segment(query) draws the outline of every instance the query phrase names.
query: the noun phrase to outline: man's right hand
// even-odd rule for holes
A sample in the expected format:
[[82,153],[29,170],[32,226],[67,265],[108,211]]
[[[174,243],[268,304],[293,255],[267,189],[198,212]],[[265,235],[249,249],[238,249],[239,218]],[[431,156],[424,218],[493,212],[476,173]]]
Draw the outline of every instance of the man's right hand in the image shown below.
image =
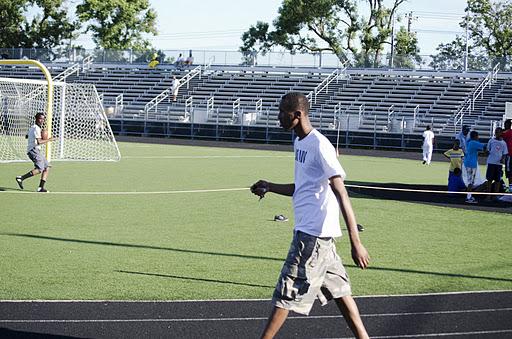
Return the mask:
[[260,197],[260,199],[264,197],[265,195],[269,190],[269,182],[268,182],[264,180],[259,180],[259,181],[253,184],[250,189],[252,193]]

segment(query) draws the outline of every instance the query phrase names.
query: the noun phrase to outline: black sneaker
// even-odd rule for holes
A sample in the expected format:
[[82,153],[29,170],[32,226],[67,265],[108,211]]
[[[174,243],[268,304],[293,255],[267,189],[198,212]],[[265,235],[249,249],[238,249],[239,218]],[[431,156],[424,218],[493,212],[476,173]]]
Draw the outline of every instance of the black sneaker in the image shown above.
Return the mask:
[[363,232],[364,231],[364,227],[360,224],[357,224],[357,228],[359,232]]
[[16,179],[15,179],[17,183],[21,190],[23,190],[24,189],[23,185],[23,181],[21,177],[22,176],[17,176]]
[[288,218],[283,215],[277,215],[274,217],[274,221],[285,222],[289,220]]
[[39,187],[37,190],[37,192],[44,193],[49,193],[49,191],[44,188]]

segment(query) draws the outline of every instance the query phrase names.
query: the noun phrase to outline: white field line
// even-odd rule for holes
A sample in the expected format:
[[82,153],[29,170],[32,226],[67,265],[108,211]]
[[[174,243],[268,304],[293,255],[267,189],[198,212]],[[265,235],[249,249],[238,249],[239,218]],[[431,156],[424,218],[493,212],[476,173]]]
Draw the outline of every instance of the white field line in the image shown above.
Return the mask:
[[[195,302],[199,303],[212,302],[258,302],[270,302],[272,299],[226,299],[182,300],[102,300],[54,300],[35,299],[33,300],[0,300],[0,302],[23,303],[36,303],[40,302],[45,303],[102,303],[106,302],[125,303],[190,303]],[[424,293],[408,294],[384,295],[353,296],[356,299],[384,298],[420,297],[425,296],[444,296],[472,294],[484,294],[507,293],[511,293],[512,290],[484,290],[482,291],[469,291],[447,292]]]
[[158,191],[137,191],[115,192],[89,192],[85,191],[81,192],[64,192],[66,191],[60,192],[41,193],[34,191],[0,191],[0,194],[6,194],[10,193],[19,194],[26,194],[49,195],[145,195],[168,194],[179,194],[202,193],[224,192],[250,190],[247,186],[246,188],[233,188],[211,189],[185,190]]
[[[163,194],[197,193],[217,192],[228,191],[235,191],[246,190],[250,188],[227,188],[223,189],[213,189],[191,190],[154,191],[132,191],[120,192],[122,191],[114,192],[71,192],[73,191],[65,192],[51,192],[50,194],[84,195],[140,195]],[[448,191],[426,190],[404,189],[388,187],[378,187],[361,185],[345,184],[346,187],[353,188],[357,188],[377,190],[406,192],[425,193],[452,194],[467,194],[467,192],[454,192]],[[470,192],[474,195],[485,195],[508,196],[512,196],[512,193],[498,193],[476,192]],[[14,190],[12,191],[0,191],[0,192],[5,194],[10,193],[24,194],[37,193],[41,195],[40,193],[36,192]]]
[[[237,317],[215,318],[149,318],[127,319],[14,319],[10,320],[1,318],[0,323],[118,323],[141,322],[207,322],[230,321],[247,321],[264,320],[268,319],[268,315],[261,317]],[[474,313],[512,311],[512,308],[495,308],[491,309],[460,310],[450,311],[440,311],[418,312],[390,313],[361,314],[362,317],[397,317],[406,316],[429,315],[463,314]],[[291,316],[286,319],[292,320],[321,319],[344,318],[341,314],[339,315],[307,316]]]
[[232,159],[247,158],[291,158],[295,156],[291,155],[208,155],[186,156],[187,155],[181,156],[167,156],[123,156],[123,159],[227,159],[234,158]]
[[[372,338],[384,339],[389,338],[407,338],[430,337],[454,336],[482,335],[485,334],[497,334],[512,333],[512,329],[508,330],[494,330],[482,331],[460,332],[449,332],[439,333],[417,334],[400,335],[384,336],[372,336]],[[343,337],[341,338],[328,338],[331,339],[348,339],[354,337]],[[322,339],[327,339],[326,337]]]

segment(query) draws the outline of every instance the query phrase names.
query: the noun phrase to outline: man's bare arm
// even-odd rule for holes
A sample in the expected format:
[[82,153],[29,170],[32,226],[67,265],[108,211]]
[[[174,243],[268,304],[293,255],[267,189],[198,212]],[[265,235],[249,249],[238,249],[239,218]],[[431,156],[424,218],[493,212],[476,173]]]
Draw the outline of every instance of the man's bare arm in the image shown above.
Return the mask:
[[258,195],[261,199],[268,192],[270,192],[286,196],[293,196],[295,188],[295,184],[280,184],[272,183],[264,180],[260,180],[251,186],[251,192],[256,195]]
[[362,245],[357,228],[357,224],[354,212],[353,211],[349,197],[345,187],[344,182],[340,176],[337,176],[330,178],[330,185],[337,199],[348,231],[352,249],[352,257],[356,265],[357,265],[363,269],[369,265],[369,256],[366,248]]

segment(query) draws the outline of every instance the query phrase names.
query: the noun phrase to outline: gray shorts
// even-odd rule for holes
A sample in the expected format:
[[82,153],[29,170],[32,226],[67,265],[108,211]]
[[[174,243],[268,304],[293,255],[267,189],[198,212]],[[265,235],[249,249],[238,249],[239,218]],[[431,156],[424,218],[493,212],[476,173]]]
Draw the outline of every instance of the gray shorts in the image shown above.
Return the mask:
[[43,171],[49,167],[48,161],[47,160],[43,154],[36,148],[31,149],[27,154],[30,159],[34,164],[35,168],[41,171]]
[[319,238],[296,230],[293,238],[287,258],[284,264],[274,292],[272,302],[274,306],[303,314],[308,315],[316,298],[324,305],[329,301],[335,298],[351,295],[351,289],[348,276],[340,258],[337,254],[333,238]]

